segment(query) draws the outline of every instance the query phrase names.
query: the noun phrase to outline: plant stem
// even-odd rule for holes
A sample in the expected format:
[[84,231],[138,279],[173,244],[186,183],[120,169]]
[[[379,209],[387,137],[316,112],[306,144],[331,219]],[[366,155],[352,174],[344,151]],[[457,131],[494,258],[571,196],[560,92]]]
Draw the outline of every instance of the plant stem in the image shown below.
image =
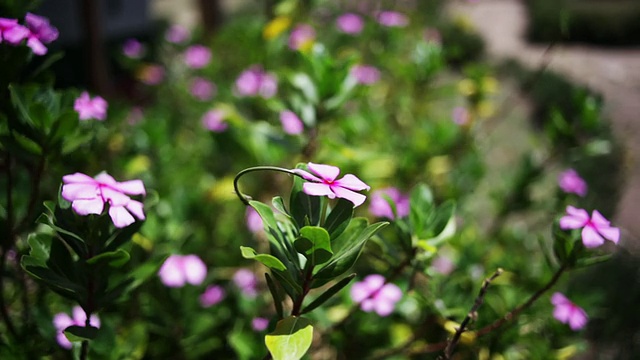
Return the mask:
[[236,194],[243,203],[248,206],[249,202],[252,198],[249,196],[242,193],[239,189],[239,185],[238,183],[240,178],[244,175],[251,172],[262,171],[274,171],[283,172],[288,174],[297,176],[302,177],[291,169],[287,169],[273,166],[257,166],[255,167],[248,168],[241,171],[235,176],[234,181],[234,189]]

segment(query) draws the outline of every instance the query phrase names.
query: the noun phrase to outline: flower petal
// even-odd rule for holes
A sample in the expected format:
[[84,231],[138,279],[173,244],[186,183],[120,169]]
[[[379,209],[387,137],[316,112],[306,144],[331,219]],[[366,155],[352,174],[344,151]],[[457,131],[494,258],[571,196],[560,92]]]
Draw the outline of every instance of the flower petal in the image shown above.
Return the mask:
[[366,299],[370,296],[372,292],[370,288],[368,287],[366,283],[362,282],[358,282],[353,285],[350,290],[350,295],[353,302],[360,303]]
[[609,227],[610,223],[598,210],[594,210],[591,217],[591,221],[598,229],[601,227]]
[[598,227],[597,230],[603,237],[615,243],[616,244],[618,244],[620,236],[620,231],[618,228],[612,227]]
[[337,186],[331,186],[331,188],[337,197],[346,199],[350,201],[354,204],[354,208],[360,205],[366,200],[366,196],[344,188]]
[[571,302],[561,293],[557,292],[553,294],[551,298],[551,303],[554,305],[559,305],[569,303]]
[[315,182],[322,182],[322,180],[321,179],[306,171],[301,169],[293,169],[292,171],[297,174],[299,175],[306,180],[312,181]]
[[68,201],[72,202],[79,199],[91,199],[99,197],[100,192],[98,187],[96,184],[86,183],[71,183],[69,184],[65,184],[62,186],[62,190],[61,194],[62,198]]
[[398,301],[402,298],[402,292],[400,288],[396,285],[392,283],[388,283],[383,286],[383,288],[379,291],[378,296],[379,298],[383,298],[389,301],[394,303]]
[[53,324],[56,329],[56,330],[61,331],[63,330],[69,326],[74,325],[74,322],[68,314],[64,313],[57,313],[53,318]]
[[130,197],[108,186],[102,186],[101,190],[103,199],[108,202],[113,206],[123,206],[127,204],[127,203],[131,201]]
[[129,181],[119,182],[112,186],[115,189],[123,193],[131,195],[145,195],[146,193],[145,189],[144,184],[141,180],[131,180]]
[[187,255],[183,257],[183,268],[185,277],[187,282],[193,285],[200,285],[204,280],[207,274],[207,268],[203,261],[199,257],[195,255]]
[[334,166],[321,164],[316,164],[309,161],[308,166],[310,171],[324,180],[330,181],[334,181],[340,173],[340,169]]
[[569,320],[571,312],[572,306],[571,304],[560,304],[562,305],[557,305],[554,309],[553,314],[554,318],[563,323],[567,323]]
[[303,192],[308,195],[317,196],[327,196],[332,199],[336,196],[329,185],[324,184],[320,183],[312,183],[308,182],[303,184]]
[[389,315],[393,312],[395,306],[395,302],[386,300],[387,299],[376,299],[374,306],[375,310],[375,311],[379,316],[384,317],[388,316]]
[[63,183],[67,184],[72,183],[84,183],[97,184],[96,180],[93,178],[87,175],[82,173],[76,172],[76,173],[63,176]]
[[570,314],[568,321],[570,328],[575,331],[582,329],[586,325],[588,321],[588,317],[586,313],[583,309],[579,307],[574,305]]
[[145,215],[143,209],[143,205],[141,202],[134,200],[130,200],[125,206],[127,210],[140,220],[145,220]]
[[347,174],[342,178],[334,182],[334,184],[352,190],[360,191],[361,190],[369,190],[370,188],[368,185],[355,176],[351,174]]
[[583,228],[582,233],[582,240],[585,247],[590,248],[594,248],[600,246],[604,243],[604,239],[596,230],[593,225],[589,224]]
[[124,206],[111,206],[109,209],[109,215],[113,222],[115,227],[119,228],[123,228],[135,222],[134,217],[126,210]]
[[104,208],[104,203],[101,197],[96,197],[92,199],[77,199],[73,201],[72,206],[73,210],[78,214],[84,216],[91,214],[97,214],[97,215],[101,214]]
[[165,286],[172,287],[181,287],[185,285],[185,279],[184,272],[182,266],[183,261],[182,256],[178,255],[170,255],[165,261],[159,270],[158,275]]

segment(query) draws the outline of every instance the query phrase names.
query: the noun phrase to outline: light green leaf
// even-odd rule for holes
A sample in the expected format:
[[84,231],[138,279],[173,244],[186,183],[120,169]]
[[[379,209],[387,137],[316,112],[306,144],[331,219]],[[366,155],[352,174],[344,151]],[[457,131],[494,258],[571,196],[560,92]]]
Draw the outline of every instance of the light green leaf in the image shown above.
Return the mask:
[[246,259],[253,259],[260,262],[271,269],[282,271],[286,270],[285,265],[277,258],[271,255],[267,254],[257,254],[255,250],[249,247],[240,246],[242,256]]
[[122,249],[117,249],[116,251],[108,252],[104,252],[91,258],[87,260],[87,263],[93,265],[104,263],[108,263],[111,267],[119,267],[123,265],[129,261],[130,257],[129,253]]
[[309,320],[301,317],[290,316],[278,322],[274,331],[265,336],[265,343],[274,360],[297,360],[302,358],[307,352],[311,345],[313,337],[313,328]]
[[329,233],[323,227],[309,226],[305,226],[300,231],[300,236],[294,243],[296,250],[305,255],[311,263],[311,266],[322,264],[330,260],[333,253],[331,249],[330,238]]

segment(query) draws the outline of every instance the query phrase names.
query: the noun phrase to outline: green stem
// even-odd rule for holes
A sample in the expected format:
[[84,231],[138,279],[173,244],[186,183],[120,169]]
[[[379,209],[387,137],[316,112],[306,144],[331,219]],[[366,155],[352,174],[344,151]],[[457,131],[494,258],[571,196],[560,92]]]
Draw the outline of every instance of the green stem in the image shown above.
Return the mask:
[[262,171],[274,171],[281,172],[296,176],[303,177],[297,173],[293,170],[279,167],[271,166],[257,166],[242,170],[235,176],[234,181],[234,189],[236,194],[243,203],[248,206],[249,202],[252,198],[249,196],[242,193],[239,189],[239,179],[244,175],[251,172]]

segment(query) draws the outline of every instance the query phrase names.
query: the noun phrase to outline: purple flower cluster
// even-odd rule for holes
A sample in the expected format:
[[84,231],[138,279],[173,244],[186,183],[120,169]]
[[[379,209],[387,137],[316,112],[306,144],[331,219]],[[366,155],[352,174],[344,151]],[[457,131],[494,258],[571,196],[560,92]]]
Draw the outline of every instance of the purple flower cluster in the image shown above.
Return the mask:
[[48,19],[28,12],[25,17],[25,26],[19,24],[17,19],[0,18],[0,43],[5,42],[11,45],[19,45],[22,41],[26,39],[28,47],[37,55],[45,55],[48,50],[45,45],[57,39],[59,35],[58,30],[50,24]]
[[[407,216],[409,213],[410,208],[409,203],[409,197],[403,194],[396,188],[391,187],[372,192],[369,210],[371,214],[377,217],[381,217],[393,220],[397,218],[401,218]],[[389,202],[390,200],[395,206],[395,214]]]
[[267,99],[273,97],[277,92],[277,80],[275,76],[264,71],[262,67],[258,65],[254,65],[242,72],[236,80],[235,85],[235,90],[237,95],[242,97],[249,96],[259,96]]
[[376,274],[366,276],[363,281],[355,283],[351,288],[350,292],[351,298],[354,302],[359,303],[362,310],[366,312],[374,311],[380,316],[388,316],[393,312],[395,305],[402,297],[402,291],[397,285],[390,283],[386,283],[385,279],[382,275]]
[[[163,284],[169,287],[182,287],[187,284],[196,285],[202,284],[207,274],[207,268],[204,262],[196,255],[172,255],[167,258],[159,270],[158,274]],[[210,297],[206,298],[210,300]]]
[[575,331],[582,329],[588,323],[588,317],[585,311],[572,302],[562,294],[556,291],[551,298],[551,302],[554,306],[553,316],[559,321],[570,326],[571,329]]
[[108,104],[102,97],[98,96],[91,98],[88,92],[84,90],[74,103],[74,109],[78,114],[80,120],[85,120],[94,119],[102,121],[106,119]]

